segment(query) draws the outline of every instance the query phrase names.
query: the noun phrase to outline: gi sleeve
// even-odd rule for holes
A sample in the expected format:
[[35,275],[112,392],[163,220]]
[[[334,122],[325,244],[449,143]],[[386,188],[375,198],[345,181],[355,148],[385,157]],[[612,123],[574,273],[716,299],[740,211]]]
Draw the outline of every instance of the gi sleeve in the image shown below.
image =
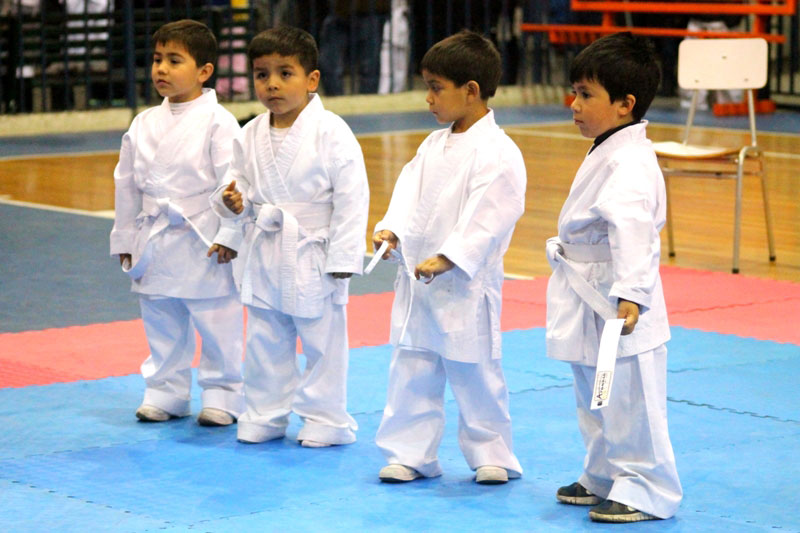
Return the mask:
[[[243,228],[237,222],[237,218],[222,216],[215,207],[214,197],[219,191],[219,201],[221,202],[222,192],[232,180],[227,178],[232,167],[235,142],[239,141],[241,136],[241,129],[233,116],[226,111],[218,114],[212,131],[210,147],[212,164],[217,181],[218,187],[212,194],[211,201],[212,208],[220,217],[220,225],[217,233],[212,241],[234,250],[239,250],[243,237]],[[235,215],[226,208],[222,203],[222,209],[232,215]]]
[[[526,176],[524,162],[518,149],[515,144],[512,148],[496,149],[500,156],[480,163],[476,160],[477,167],[470,181],[469,191],[465,205],[453,230],[437,252],[451,259],[471,280],[489,256],[513,230],[516,222],[524,211]],[[492,150],[493,146],[480,149]]]
[[[210,196],[209,201],[213,210],[221,219],[220,233],[224,227],[235,228],[235,231],[225,232],[222,236],[218,233],[216,242],[234,250],[239,250],[244,235],[244,223],[250,216],[252,205],[248,198],[251,183],[247,176],[247,152],[246,148],[247,136],[245,131],[233,140],[232,147],[233,154],[231,163],[222,179],[222,183],[218,187]],[[222,200],[222,193],[233,180],[236,180],[236,189],[242,194],[243,202],[243,209],[241,213],[236,214],[229,210]]]
[[658,277],[660,256],[659,217],[659,199],[663,192],[663,179],[658,168],[632,157],[627,157],[625,161],[618,163],[606,185],[600,192],[598,203],[591,208],[592,212],[607,221],[612,260],[613,283],[609,295],[634,302],[645,308],[649,308]]
[[387,211],[382,220],[376,223],[373,234],[383,230],[389,230],[397,236],[398,240],[397,251],[401,252],[406,233],[407,222],[413,214],[413,210],[416,205],[420,192],[421,184],[421,177],[424,155],[432,142],[434,132],[425,139],[418,149],[415,157],[404,166],[395,184]]
[[134,120],[129,131],[124,134],[122,139],[119,160],[114,171],[115,197],[115,221],[110,236],[110,255],[129,254],[133,252],[137,230],[136,219],[142,208],[142,193],[136,185],[134,173],[134,152],[133,140],[138,122]]
[[332,198],[333,208],[328,237],[329,241],[325,269],[326,273],[343,272],[361,274],[366,247],[365,240],[369,207],[369,190],[363,154],[360,145],[347,126],[342,123],[342,128],[348,131],[340,131],[332,138],[329,147],[329,154],[334,154],[330,177],[333,190]]

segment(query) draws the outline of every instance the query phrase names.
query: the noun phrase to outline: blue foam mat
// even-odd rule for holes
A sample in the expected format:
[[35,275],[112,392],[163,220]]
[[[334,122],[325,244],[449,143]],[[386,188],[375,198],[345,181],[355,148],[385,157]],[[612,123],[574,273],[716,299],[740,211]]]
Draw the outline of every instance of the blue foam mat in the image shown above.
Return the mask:
[[[130,282],[120,269],[117,259],[108,255],[109,234],[113,225],[113,220],[0,204],[0,228],[25,227],[25,232],[7,232],[3,235],[6,258],[0,262],[0,279],[2,286],[0,293],[0,333],[15,332],[138,319],[140,315],[138,297],[130,292]],[[392,291],[396,269],[389,265],[381,265],[369,276],[356,276],[351,280],[350,295]]]
[[[448,423],[439,456],[446,474],[442,477],[398,486],[379,484],[376,473],[384,462],[373,441],[381,416],[391,347],[384,346],[351,350],[349,407],[359,424],[359,440],[354,445],[318,450],[300,448],[294,440],[300,425],[293,419],[287,439],[250,446],[235,441],[235,428],[200,428],[191,417],[160,424],[138,424],[132,414],[141,397],[142,378],[135,376],[0,391],[0,421],[6,429],[0,436],[0,521],[8,531],[379,531],[441,531],[491,529],[498,531],[596,531],[599,526],[588,521],[586,509],[556,504],[553,494],[558,486],[574,480],[581,470],[583,447],[577,430],[569,366],[542,356],[543,329],[504,333],[506,379],[509,383],[516,452],[526,472],[523,478],[495,488],[475,485],[456,442],[457,409],[451,398],[446,405]],[[714,531],[800,531],[800,521],[791,505],[800,472],[795,456],[800,448],[800,424],[784,412],[793,402],[760,401],[761,394],[787,391],[800,373],[800,353],[795,346],[674,328],[670,348],[670,429],[686,497],[678,514],[673,520],[621,526],[615,529],[693,532]],[[736,388],[739,377],[772,374],[772,379],[749,380],[750,389]],[[740,398],[749,401],[749,411],[734,402]],[[199,391],[195,391],[193,409],[199,409]]]

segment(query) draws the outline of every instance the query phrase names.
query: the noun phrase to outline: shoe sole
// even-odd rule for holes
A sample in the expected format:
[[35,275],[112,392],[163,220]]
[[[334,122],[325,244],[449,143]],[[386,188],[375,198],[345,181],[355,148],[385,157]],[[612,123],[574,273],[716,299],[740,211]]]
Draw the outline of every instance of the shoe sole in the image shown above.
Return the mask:
[[390,475],[388,474],[382,475],[379,473],[379,478],[381,482],[393,484],[405,483],[413,481],[424,476],[415,471],[410,472],[412,473],[405,473],[394,475]]
[[308,441],[301,441],[300,446],[306,448],[313,449],[326,448],[331,447],[334,445],[328,443],[324,443],[316,442],[312,444],[307,444]]
[[592,506],[600,504],[603,500],[596,496],[585,496],[581,497],[577,496],[569,496],[561,495],[557,494],[556,497],[558,501],[565,504],[581,506]]
[[479,480],[477,479],[475,480],[477,484],[486,485],[499,485],[507,483],[508,480],[498,479],[485,479]]
[[171,415],[166,418],[151,418],[137,412],[136,416],[139,421],[147,423],[154,423],[165,422],[173,418]]
[[606,523],[626,523],[653,520],[659,520],[659,518],[649,514],[642,512],[618,515],[606,515],[589,511],[589,517],[592,521]]
[[223,423],[210,419],[198,417],[197,421],[198,425],[206,427],[217,427],[228,426],[234,424],[235,420],[231,422]]
[[422,476],[417,476],[408,478],[408,479],[404,478],[392,477],[379,477],[380,481],[384,483],[394,484],[398,484],[410,482],[420,478]]

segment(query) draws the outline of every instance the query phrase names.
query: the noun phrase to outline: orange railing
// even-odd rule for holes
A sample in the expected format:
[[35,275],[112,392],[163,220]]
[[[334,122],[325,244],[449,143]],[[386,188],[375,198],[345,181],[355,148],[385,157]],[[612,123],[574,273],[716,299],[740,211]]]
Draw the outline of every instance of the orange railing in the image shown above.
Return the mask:
[[[602,21],[600,25],[554,24],[522,23],[521,30],[528,32],[546,32],[551,43],[587,44],[599,36],[624,31],[656,37],[697,37],[702,38],[725,37],[729,38],[748,37],[762,37],[770,42],[785,43],[785,36],[768,32],[767,17],[793,15],[797,6],[797,0],[759,0],[687,1],[665,2],[653,1],[571,0],[571,10],[576,11],[592,11],[601,13]],[[638,13],[690,14],[717,15],[753,15],[753,23],[750,31],[738,32],[691,31],[684,28],[636,27],[619,26],[614,23],[615,16],[621,12]]]

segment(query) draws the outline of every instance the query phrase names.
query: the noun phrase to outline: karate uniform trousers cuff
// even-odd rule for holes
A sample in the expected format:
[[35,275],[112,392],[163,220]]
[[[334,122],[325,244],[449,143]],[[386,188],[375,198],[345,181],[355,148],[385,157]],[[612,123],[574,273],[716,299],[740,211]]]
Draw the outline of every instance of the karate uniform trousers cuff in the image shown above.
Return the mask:
[[201,397],[203,408],[212,408],[221,410],[226,412],[232,416],[238,419],[244,411],[245,407],[245,400],[242,393],[218,388],[203,389]]
[[237,439],[254,443],[258,443],[282,438],[285,436],[286,426],[274,426],[257,424],[239,419],[237,425]]
[[299,432],[297,438],[298,441],[308,440],[335,445],[341,445],[350,444],[356,441],[356,437],[354,431],[349,427],[336,427],[317,423],[306,419],[303,426]]
[[156,389],[146,388],[144,395],[143,404],[153,406],[163,410],[173,416],[178,417],[188,416],[190,413],[190,397],[182,398]]

